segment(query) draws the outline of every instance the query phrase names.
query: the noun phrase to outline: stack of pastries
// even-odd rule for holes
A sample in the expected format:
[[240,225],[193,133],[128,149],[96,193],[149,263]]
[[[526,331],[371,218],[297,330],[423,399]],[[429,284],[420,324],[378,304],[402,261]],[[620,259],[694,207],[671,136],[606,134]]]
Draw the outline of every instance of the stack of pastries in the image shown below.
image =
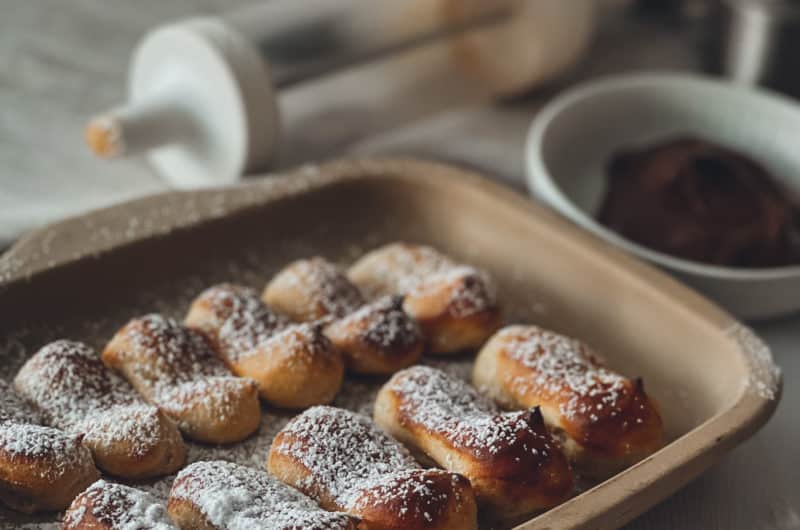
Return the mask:
[[[0,380],[0,502],[12,509],[29,513],[64,510],[64,529],[180,528],[185,529],[477,529],[479,520],[506,521],[538,513],[564,501],[574,493],[577,475],[600,481],[654,452],[664,443],[663,423],[656,404],[646,393],[641,379],[630,380],[608,368],[591,348],[581,342],[532,325],[504,326],[494,284],[486,272],[460,263],[428,246],[395,242],[367,253],[346,271],[318,256],[285,266],[261,291],[228,282],[207,288],[193,301],[183,323],[155,313],[134,318],[121,328],[100,353],[80,342],[61,340],[45,345],[22,366],[11,386]],[[299,412],[275,437],[261,469],[219,460],[186,463],[186,441],[234,445],[258,431],[262,405]],[[376,398],[373,418],[331,406],[348,374],[386,380]],[[443,356],[478,350],[471,385],[441,370],[418,364],[424,353]],[[178,472],[166,503],[143,491],[115,480],[146,480]]]

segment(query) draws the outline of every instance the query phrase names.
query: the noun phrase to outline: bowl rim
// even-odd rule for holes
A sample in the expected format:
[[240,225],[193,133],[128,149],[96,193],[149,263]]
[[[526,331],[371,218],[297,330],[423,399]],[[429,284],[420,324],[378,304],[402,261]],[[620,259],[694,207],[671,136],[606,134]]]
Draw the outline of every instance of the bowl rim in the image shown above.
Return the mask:
[[634,242],[605,227],[576,205],[557,183],[546,166],[542,153],[543,139],[553,121],[563,112],[576,104],[595,97],[623,90],[669,85],[686,86],[729,93],[741,98],[748,98],[756,105],[772,105],[784,112],[793,115],[800,124],[800,107],[786,96],[761,89],[756,90],[715,79],[705,75],[665,71],[651,71],[638,73],[605,76],[578,85],[565,91],[545,104],[530,124],[525,146],[527,179],[530,192],[550,205],[573,222],[597,236],[636,256],[677,271],[692,275],[737,281],[778,280],[800,276],[800,265],[748,269],[707,264],[677,257],[655,250]]

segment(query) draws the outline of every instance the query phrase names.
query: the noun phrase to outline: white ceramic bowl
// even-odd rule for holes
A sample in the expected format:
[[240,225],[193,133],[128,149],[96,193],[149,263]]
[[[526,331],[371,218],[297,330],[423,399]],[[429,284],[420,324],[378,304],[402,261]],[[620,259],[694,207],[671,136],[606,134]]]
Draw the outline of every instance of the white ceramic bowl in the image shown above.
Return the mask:
[[526,151],[529,187],[533,193],[575,223],[629,252],[659,265],[715,300],[741,318],[762,319],[800,310],[800,266],[759,269],[719,267],[681,259],[652,250],[626,239],[601,225],[593,218],[605,192],[605,168],[610,158],[620,150],[683,134],[692,134],[737,149],[759,161],[789,188],[800,194],[800,106],[783,96],[748,89],[694,75],[663,73],[647,73],[606,78],[571,89],[550,102],[536,117],[530,129]]

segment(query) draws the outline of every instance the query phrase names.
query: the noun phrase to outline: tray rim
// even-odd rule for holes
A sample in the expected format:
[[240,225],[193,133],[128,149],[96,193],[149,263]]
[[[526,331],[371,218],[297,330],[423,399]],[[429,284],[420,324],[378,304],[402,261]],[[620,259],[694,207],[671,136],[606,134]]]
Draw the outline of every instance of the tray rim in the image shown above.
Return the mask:
[[[47,271],[97,257],[154,237],[167,237],[174,231],[191,229],[205,223],[269,205],[282,199],[297,196],[348,180],[395,179],[417,182],[434,178],[446,180],[448,186],[469,187],[492,196],[526,216],[526,221],[544,223],[568,243],[598,254],[640,281],[674,299],[686,310],[730,339],[732,329],[742,325],[723,309],[666,274],[573,225],[553,212],[514,191],[471,170],[448,164],[404,158],[355,158],[308,165],[267,178],[225,187],[186,191],[169,191],[131,200],[76,216],[42,227],[22,237],[0,259],[0,298],[5,289],[21,282],[33,282]],[[742,388],[737,399],[730,405],[641,462],[554,508],[517,526],[514,530],[617,528],[655,505],[704,471],[718,458],[753,434],[769,419],[779,403],[782,383],[779,377],[774,398],[770,399]],[[86,238],[95,227],[120,226],[122,219],[157,210],[162,212],[177,201],[196,202],[196,213],[182,218],[179,210],[170,210],[162,215],[159,223],[143,227],[132,234],[115,229],[110,237],[98,240]],[[747,353],[734,342],[748,375],[755,375]]]

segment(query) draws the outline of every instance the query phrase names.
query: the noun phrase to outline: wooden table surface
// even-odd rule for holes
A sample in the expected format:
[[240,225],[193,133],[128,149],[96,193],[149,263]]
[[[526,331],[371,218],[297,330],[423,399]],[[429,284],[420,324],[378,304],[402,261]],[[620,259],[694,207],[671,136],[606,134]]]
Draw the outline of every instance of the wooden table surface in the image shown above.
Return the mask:
[[[82,144],[81,130],[88,115],[118,103],[124,91],[126,65],[131,48],[147,29],[171,19],[202,13],[212,13],[248,2],[240,0],[139,0],[135,2],[100,0],[0,0],[0,225],[6,234],[16,233],[36,223],[165,188],[142,160],[103,162],[92,159]],[[412,154],[442,159],[477,167],[524,191],[523,143],[529,121],[554,88],[524,100],[502,105],[476,105],[454,108],[446,102],[425,100],[420,87],[410,84],[399,90],[386,65],[374,65],[297,88],[281,96],[287,142],[279,166],[351,152]],[[765,428],[696,481],[629,525],[629,529],[800,529],[800,376],[800,315],[754,325],[770,345],[784,372],[785,391],[776,415]],[[605,73],[641,68],[698,69],[696,41],[686,29],[608,16],[591,54],[565,83]]]

